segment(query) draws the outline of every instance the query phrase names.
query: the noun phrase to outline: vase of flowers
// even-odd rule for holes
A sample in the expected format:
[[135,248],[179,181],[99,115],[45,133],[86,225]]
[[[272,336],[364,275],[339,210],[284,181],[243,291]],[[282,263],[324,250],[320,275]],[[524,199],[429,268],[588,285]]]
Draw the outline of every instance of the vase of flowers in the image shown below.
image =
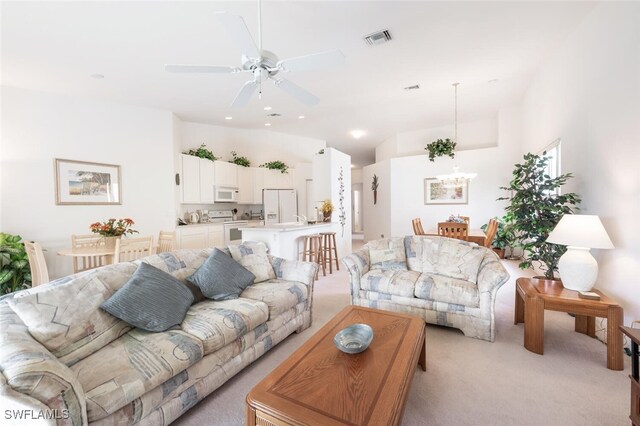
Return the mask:
[[119,239],[122,235],[138,233],[139,232],[131,227],[135,223],[131,218],[116,219],[112,218],[102,222],[95,222],[90,225],[90,230],[94,233],[101,235],[104,239],[104,243],[107,248],[114,248],[117,239]]
[[322,211],[323,215],[323,221],[326,222],[330,222],[331,220],[331,216],[334,209],[333,205],[329,199],[326,199],[323,203],[320,209]]

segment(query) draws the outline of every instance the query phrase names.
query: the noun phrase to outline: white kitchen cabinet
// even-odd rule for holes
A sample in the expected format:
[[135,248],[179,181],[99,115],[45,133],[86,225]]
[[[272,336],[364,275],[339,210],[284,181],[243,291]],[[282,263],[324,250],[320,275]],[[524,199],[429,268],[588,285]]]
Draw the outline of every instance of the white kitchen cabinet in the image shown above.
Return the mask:
[[282,173],[278,170],[274,170],[264,169],[264,189],[293,189],[293,169],[289,169],[287,173]]
[[177,242],[180,249],[198,249],[207,247],[207,235],[206,231],[205,226],[200,226],[188,227],[178,227],[176,232]]
[[199,175],[200,181],[200,187],[199,191],[200,195],[199,203],[213,203],[214,201],[215,170],[214,162],[207,159],[200,159],[200,171]]
[[262,204],[262,192],[265,187],[264,178],[265,172],[265,168],[251,168],[253,176],[253,204]]
[[238,204],[254,204],[254,173],[252,168],[238,166],[238,183],[239,193]]
[[278,184],[278,189],[294,189],[293,182],[294,169],[290,168],[287,173],[282,173],[278,172],[277,182]]
[[201,249],[211,247],[224,248],[224,229],[222,224],[213,224],[207,225],[203,224],[201,225],[195,225],[181,226],[176,228],[176,238],[180,249]]
[[200,158],[191,155],[181,154],[181,181],[182,203],[200,203]]
[[225,187],[238,188],[238,165],[224,161],[215,161],[215,185],[221,187]]

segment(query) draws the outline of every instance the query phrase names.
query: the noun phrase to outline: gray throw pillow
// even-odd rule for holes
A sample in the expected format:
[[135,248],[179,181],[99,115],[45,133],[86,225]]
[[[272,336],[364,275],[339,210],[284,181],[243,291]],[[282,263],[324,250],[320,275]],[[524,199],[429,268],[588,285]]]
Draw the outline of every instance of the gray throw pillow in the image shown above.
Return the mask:
[[214,248],[213,252],[194,274],[187,278],[188,281],[198,286],[203,294],[208,298],[215,300],[225,300],[236,299],[255,279],[255,275],[219,249]]
[[181,281],[169,274],[155,267],[143,262],[139,266],[127,282],[99,307],[116,317],[138,328],[148,331],[155,332],[164,331],[181,323],[194,300],[193,294]]

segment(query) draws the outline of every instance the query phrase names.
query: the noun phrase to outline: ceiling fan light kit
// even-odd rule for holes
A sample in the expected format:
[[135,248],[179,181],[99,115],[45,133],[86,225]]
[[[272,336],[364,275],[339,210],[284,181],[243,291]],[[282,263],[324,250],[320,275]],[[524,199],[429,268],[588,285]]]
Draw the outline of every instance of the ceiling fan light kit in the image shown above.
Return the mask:
[[262,49],[262,33],[261,4],[259,1],[259,44],[256,45],[242,17],[226,12],[216,12],[217,17],[229,36],[241,50],[241,67],[216,66],[208,65],[165,64],[165,71],[173,73],[210,73],[214,74],[245,73],[251,73],[253,77],[244,84],[232,102],[231,107],[240,108],[247,106],[257,88],[261,99],[262,91],[262,83],[268,80],[272,80],[274,85],[302,103],[309,106],[314,106],[319,102],[319,98],[292,82],[276,75],[281,73],[324,69],[344,65],[345,58],[341,51],[333,50],[302,56],[281,60],[272,52]]

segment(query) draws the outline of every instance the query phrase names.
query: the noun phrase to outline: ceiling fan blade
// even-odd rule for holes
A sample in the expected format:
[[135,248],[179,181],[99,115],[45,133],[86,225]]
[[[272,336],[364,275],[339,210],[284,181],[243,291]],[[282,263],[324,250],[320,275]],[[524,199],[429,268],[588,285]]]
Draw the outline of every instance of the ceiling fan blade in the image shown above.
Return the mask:
[[340,50],[329,51],[282,60],[278,62],[277,67],[285,71],[300,71],[322,69],[344,65],[346,59]]
[[241,16],[236,15],[225,12],[216,12],[216,14],[229,35],[241,50],[244,55],[251,58],[260,58],[261,55],[248,29],[244,20]]
[[274,79],[274,84],[279,88],[284,91],[288,93],[299,101],[309,106],[314,106],[319,102],[319,98],[310,93],[288,80],[284,79]]
[[170,64],[169,64],[164,64],[165,71],[173,73],[230,73],[237,72],[236,68],[221,66],[197,65]]
[[248,103],[257,87],[257,83],[253,80],[250,80],[245,83],[236,96],[232,103],[232,107],[236,108],[240,108],[245,107]]

